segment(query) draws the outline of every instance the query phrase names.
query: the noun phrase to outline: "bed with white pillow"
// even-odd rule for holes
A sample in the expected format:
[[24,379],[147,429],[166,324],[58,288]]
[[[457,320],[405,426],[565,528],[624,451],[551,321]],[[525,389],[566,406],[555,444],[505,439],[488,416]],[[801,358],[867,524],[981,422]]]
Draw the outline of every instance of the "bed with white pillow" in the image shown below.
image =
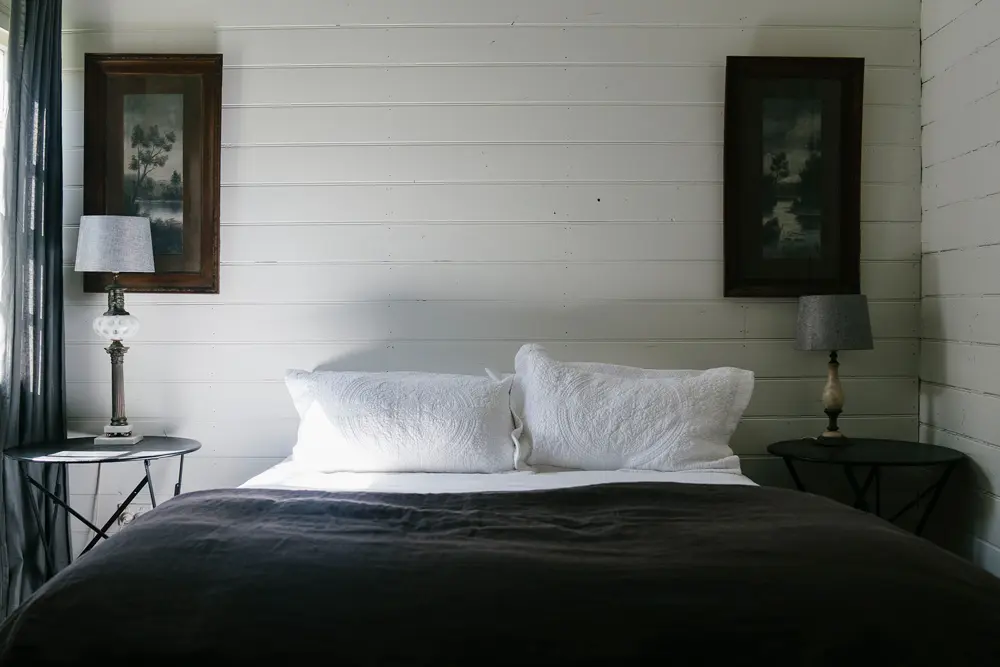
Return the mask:
[[516,357],[514,377],[289,372],[287,382],[302,422],[291,458],[238,488],[189,493],[168,501],[63,571],[0,627],[0,665],[89,665],[99,652],[104,664],[183,664],[478,665],[848,664],[858,659],[905,665],[992,664],[1000,651],[1000,580],[875,517],[808,494],[757,487],[742,476],[728,442],[751,396],[753,375],[738,369],[659,371],[559,362],[538,346],[525,346]]

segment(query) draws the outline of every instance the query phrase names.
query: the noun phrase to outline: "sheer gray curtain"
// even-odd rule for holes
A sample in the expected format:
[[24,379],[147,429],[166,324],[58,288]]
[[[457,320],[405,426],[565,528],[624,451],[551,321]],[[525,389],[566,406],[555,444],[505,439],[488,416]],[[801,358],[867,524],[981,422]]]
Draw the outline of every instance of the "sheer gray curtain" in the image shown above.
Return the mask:
[[[0,243],[0,449],[7,450],[21,445],[65,439],[65,403],[62,264],[61,0],[13,0],[7,60],[8,105],[4,160],[4,205]],[[19,465],[4,459],[0,485],[0,618],[7,615],[70,560],[70,545],[66,514],[23,481]],[[65,498],[67,489],[64,470],[50,464],[32,464],[26,471],[55,495]]]

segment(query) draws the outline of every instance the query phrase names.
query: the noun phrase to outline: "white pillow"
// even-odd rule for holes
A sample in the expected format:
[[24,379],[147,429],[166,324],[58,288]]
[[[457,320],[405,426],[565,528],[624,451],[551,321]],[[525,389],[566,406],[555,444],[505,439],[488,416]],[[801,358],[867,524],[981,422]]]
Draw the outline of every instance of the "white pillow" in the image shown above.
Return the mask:
[[739,470],[739,460],[727,444],[751,398],[754,373],[736,368],[719,368],[706,371],[658,371],[606,365],[583,365],[554,361],[539,345],[524,345],[515,358],[517,386],[523,395],[521,450],[528,464],[592,470],[647,469],[666,471],[701,470]]
[[475,376],[400,372],[396,373],[369,373],[289,370],[286,374],[286,383],[301,420],[292,456],[293,461],[318,472],[418,472],[493,473],[514,470],[516,449],[512,440],[513,422],[509,407],[510,379],[498,382]]

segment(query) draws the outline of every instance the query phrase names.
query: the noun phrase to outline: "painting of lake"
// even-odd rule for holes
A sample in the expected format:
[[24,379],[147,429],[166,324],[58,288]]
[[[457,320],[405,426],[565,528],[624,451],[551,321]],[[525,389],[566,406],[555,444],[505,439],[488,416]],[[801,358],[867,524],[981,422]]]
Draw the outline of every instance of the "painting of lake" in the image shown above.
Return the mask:
[[820,99],[803,98],[764,98],[763,103],[763,162],[761,196],[762,254],[765,259],[811,259],[821,257],[823,211],[822,198],[823,157],[822,152],[822,103]]
[[183,175],[183,142],[184,96],[180,94],[125,94],[124,99],[124,207],[127,215],[134,215],[150,218],[154,255],[182,255],[184,250],[183,201],[184,190]]

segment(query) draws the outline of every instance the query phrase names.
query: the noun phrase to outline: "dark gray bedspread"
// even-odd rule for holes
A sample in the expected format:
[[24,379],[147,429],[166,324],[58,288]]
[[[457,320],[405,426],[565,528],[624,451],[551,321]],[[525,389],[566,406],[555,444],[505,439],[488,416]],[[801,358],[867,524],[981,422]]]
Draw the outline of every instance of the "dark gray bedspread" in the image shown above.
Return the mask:
[[827,664],[986,665],[1000,660],[1000,580],[878,519],[813,496],[775,489],[677,484],[616,484],[537,492],[432,495],[344,494],[266,490],[225,490],[193,493],[171,500],[63,571],[0,628],[0,666],[53,665],[354,665]]

